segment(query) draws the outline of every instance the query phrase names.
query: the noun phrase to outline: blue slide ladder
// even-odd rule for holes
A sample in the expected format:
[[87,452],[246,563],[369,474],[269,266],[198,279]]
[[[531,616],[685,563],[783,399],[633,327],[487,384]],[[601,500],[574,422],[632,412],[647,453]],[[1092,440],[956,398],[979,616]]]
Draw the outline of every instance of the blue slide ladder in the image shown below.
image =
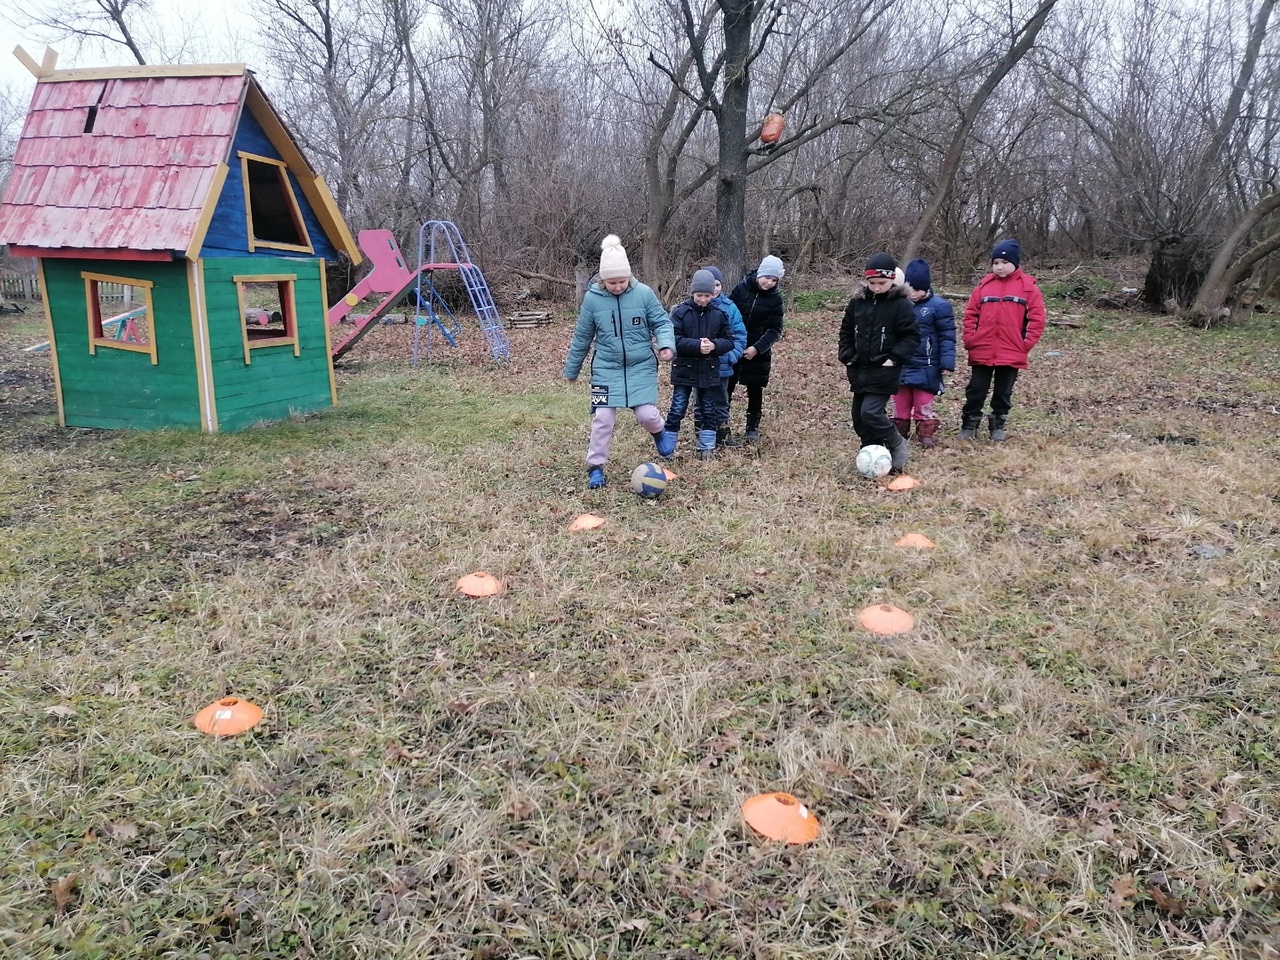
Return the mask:
[[[432,332],[437,328],[450,347],[456,347],[461,331],[460,324],[431,282],[425,273],[420,271],[412,294],[416,308],[416,321],[413,340],[413,366],[417,366],[419,358],[419,344],[420,336],[425,329],[426,339],[421,352],[425,358],[430,355]],[[447,325],[441,318],[441,313],[448,319]]]
[[[510,344],[493,298],[480,268],[472,262],[470,252],[456,225],[449,221],[432,220],[421,224],[418,241],[418,263],[420,277],[427,270],[452,269],[457,270],[479,321],[492,359],[499,364],[510,360]],[[437,303],[449,312],[428,279],[429,294],[420,290],[419,305]],[[448,339],[447,332],[432,310],[426,322],[440,327]],[[415,330],[415,364],[416,360],[416,334]]]

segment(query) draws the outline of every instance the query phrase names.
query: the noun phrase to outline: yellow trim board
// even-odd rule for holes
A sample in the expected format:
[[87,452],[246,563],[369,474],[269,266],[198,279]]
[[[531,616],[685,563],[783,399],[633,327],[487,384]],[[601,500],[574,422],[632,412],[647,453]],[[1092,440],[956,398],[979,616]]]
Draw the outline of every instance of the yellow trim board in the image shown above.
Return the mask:
[[204,432],[213,433],[218,431],[216,408],[216,393],[211,360],[211,349],[205,317],[203,290],[202,260],[188,261],[187,277],[189,293],[198,390],[202,428]]
[[[281,160],[240,151],[236,154],[240,157],[249,251],[254,252],[259,247],[314,254],[314,248],[299,204],[288,176],[290,165]],[[279,181],[290,207],[291,218],[298,234],[306,244],[294,244],[256,239],[254,231],[248,165],[251,161],[276,167]]]
[[295,175],[323,230],[336,249],[348,256],[354,265],[363,261],[356,241],[349,230],[325,181],[310,165],[259,86],[251,77],[245,99],[245,106],[262,127],[268,138]]
[[[245,364],[250,365],[250,351],[259,348],[292,345],[294,356],[300,356],[300,342],[297,317],[295,287],[297,274],[263,274],[259,275],[234,275],[232,279],[236,286],[240,315]],[[292,329],[292,336],[276,337],[268,339],[250,340],[246,317],[246,308],[243,286],[247,283],[267,283],[276,282],[287,331]]]
[[[148,354],[152,365],[158,365],[156,325],[152,294],[153,282],[85,271],[80,273],[84,281],[88,330],[89,353],[94,356],[98,347]],[[145,303],[148,339],[147,344],[135,344],[106,337],[101,334],[102,319],[100,306],[95,291],[95,285],[104,282],[125,285],[141,289]]]
[[49,289],[45,275],[43,259],[37,259],[37,273],[40,286],[41,302],[45,317],[45,324],[50,347],[50,352],[58,413],[58,422],[61,427],[66,427],[66,421],[56,339],[49,301]]
[[338,405],[335,373],[332,353],[330,325],[328,319],[328,295],[326,263],[323,259],[318,260],[322,301],[322,320],[324,332],[326,357],[328,365],[328,372],[331,396],[331,402],[334,407]]
[[38,82],[65,82],[89,80],[202,77],[223,76],[229,77],[245,75],[248,71],[244,63],[228,63],[223,64],[173,65],[144,65],[66,69],[37,74]]
[[185,253],[186,260],[192,261],[197,259],[201,250],[229,172],[229,167],[224,163],[219,163],[215,169],[214,177]]

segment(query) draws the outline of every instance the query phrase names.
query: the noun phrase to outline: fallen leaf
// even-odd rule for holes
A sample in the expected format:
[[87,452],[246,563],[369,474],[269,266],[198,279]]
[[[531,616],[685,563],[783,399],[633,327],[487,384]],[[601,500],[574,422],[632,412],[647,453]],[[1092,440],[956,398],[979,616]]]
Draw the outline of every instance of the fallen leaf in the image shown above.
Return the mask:
[[1119,910],[1126,909],[1132,906],[1130,900],[1136,895],[1138,891],[1132,874],[1126,874],[1113,879],[1108,901],[1112,908]]
[[431,754],[430,751],[411,751],[398,744],[390,744],[386,750],[385,760],[389,762],[394,761],[414,761],[428,758]]
[[1224,825],[1230,826],[1242,822],[1247,819],[1247,810],[1239,804],[1232,802],[1227,804],[1224,810],[1223,819]]
[[1185,914],[1185,905],[1160,887],[1153,884],[1147,887],[1146,892],[1152,899],[1157,907],[1174,917],[1179,917]]
[[817,763],[818,768],[824,772],[834,776],[845,778],[849,778],[853,777],[853,772],[841,764],[831,761],[819,760]]
[[643,918],[633,918],[620,922],[616,928],[616,932],[620,932],[635,931],[641,933],[648,929],[652,922],[647,919]]
[[1018,917],[1024,921],[1024,930],[1029,933],[1035,930],[1039,925],[1039,920],[1037,915],[1028,909],[1010,901],[1006,901],[1001,904],[1001,908],[1013,915]]
[[465,715],[474,712],[478,705],[477,703],[468,701],[463,698],[459,698],[452,701],[447,704],[447,710],[450,714],[459,715]]
[[137,824],[129,822],[120,821],[112,823],[106,825],[106,831],[113,839],[120,840],[126,840],[136,838],[139,832]]
[[525,798],[515,798],[506,806],[506,812],[508,816],[515,820],[520,821],[527,819],[536,812],[536,806],[529,800]]
[[996,864],[989,860],[984,858],[978,865],[979,872],[981,879],[987,879],[999,872]]
[[53,882],[50,887],[50,891],[53,898],[55,913],[65,912],[72,905],[74,898],[74,891],[79,882],[79,874],[68,874]]
[[1112,843],[1115,839],[1115,825],[1109,822],[1104,821],[1096,824],[1090,829],[1090,835],[1095,839],[1108,844]]
[[714,879],[708,879],[702,885],[700,891],[702,897],[706,902],[711,903],[719,902],[725,898],[729,890],[726,885]]
[[67,717],[71,717],[76,715],[75,709],[66,705],[53,705],[45,708],[45,713],[52,716]]

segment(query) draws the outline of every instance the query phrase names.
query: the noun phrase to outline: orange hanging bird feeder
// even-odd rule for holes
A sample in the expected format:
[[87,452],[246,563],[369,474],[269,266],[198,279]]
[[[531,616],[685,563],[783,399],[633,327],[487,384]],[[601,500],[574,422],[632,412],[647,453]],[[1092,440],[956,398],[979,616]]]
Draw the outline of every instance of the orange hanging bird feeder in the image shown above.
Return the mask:
[[567,529],[572,532],[587,531],[598,529],[605,525],[605,520],[598,516],[588,513],[579,516],[573,521],[569,525]]
[[742,813],[747,823],[756,831],[769,839],[795,844],[809,843],[819,835],[819,823],[805,805],[792,795],[778,792],[759,795],[747,799],[742,806]]
[[889,482],[886,486],[887,489],[893,491],[904,491],[913,489],[920,486],[921,482],[915,478],[907,475],[900,475]]
[[212,703],[197,713],[192,719],[194,726],[203,733],[216,736],[232,736],[248,731],[257,725],[263,718],[263,710],[251,702],[234,697],[224,697]]
[[502,582],[487,572],[483,571],[478,571],[460,578],[457,582],[457,590],[467,596],[477,598],[493,596],[499,594],[503,588]]
[[761,143],[767,146],[775,145],[780,141],[785,123],[784,117],[777,113],[770,113],[764,119],[761,133],[759,138]]
[[899,547],[925,549],[932,549],[937,546],[933,541],[921,534],[917,533],[909,533],[895,541],[895,545]]
[[859,618],[861,625],[871,632],[882,635],[906,633],[914,627],[914,618],[904,610],[890,604],[878,604],[863,608]]

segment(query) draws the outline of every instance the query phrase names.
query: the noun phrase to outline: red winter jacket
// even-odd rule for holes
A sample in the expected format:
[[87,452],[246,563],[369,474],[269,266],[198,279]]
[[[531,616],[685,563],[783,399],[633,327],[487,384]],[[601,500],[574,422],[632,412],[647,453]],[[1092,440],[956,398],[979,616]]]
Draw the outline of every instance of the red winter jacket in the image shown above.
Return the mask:
[[970,363],[988,366],[1006,366],[1024,369],[1028,366],[1028,354],[1043,334],[1047,322],[1043,297],[1034,278],[1019,269],[1003,280],[993,273],[983,278],[970,296],[963,318],[963,342]]

